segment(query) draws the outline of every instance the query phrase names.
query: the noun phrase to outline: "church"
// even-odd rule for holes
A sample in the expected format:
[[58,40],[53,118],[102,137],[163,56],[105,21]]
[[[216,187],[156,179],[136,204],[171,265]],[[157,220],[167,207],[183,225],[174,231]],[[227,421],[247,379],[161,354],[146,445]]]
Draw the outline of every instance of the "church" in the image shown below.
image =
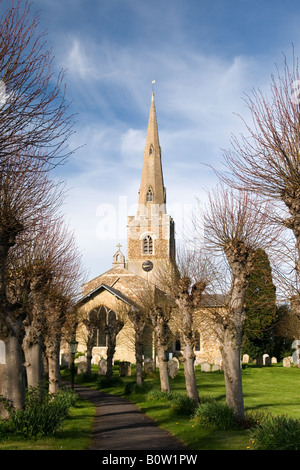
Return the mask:
[[[113,256],[111,269],[82,285],[82,296],[79,302],[79,323],[76,336],[79,343],[79,351],[86,352],[89,336],[86,319],[96,313],[98,321],[97,330],[92,352],[93,358],[92,363],[98,364],[100,358],[106,358],[107,342],[105,331],[105,326],[109,324],[111,318],[122,317],[124,325],[117,335],[114,359],[135,363],[135,351],[134,328],[128,316],[130,309],[136,308],[145,292],[154,286],[163,293],[163,286],[157,285],[158,271],[161,267],[175,262],[175,222],[167,212],[166,199],[166,190],[164,183],[161,154],[154,95],[152,92],[140,187],[138,193],[138,207],[136,215],[128,215],[127,232],[127,260],[123,254],[119,243]],[[195,352],[198,363],[205,361],[212,362],[220,356],[220,352],[211,332],[205,332],[197,331],[197,343],[195,347]],[[150,324],[145,328],[143,346],[144,359],[155,360],[155,339]],[[169,354],[180,355],[180,338],[175,330],[173,334],[174,339],[168,350]]]

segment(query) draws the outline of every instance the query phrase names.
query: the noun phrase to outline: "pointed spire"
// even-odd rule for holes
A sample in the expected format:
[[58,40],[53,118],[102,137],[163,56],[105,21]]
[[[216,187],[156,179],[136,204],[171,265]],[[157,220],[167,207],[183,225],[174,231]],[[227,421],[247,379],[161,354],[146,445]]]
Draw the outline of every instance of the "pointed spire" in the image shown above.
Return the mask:
[[166,213],[165,206],[166,201],[161,160],[161,150],[159,140],[155,102],[154,97],[154,93],[152,92],[151,102],[148,125],[146,141],[144,152],[144,158],[139,198],[140,213],[144,212],[141,207],[142,206],[146,207],[152,204],[159,205],[161,213]]

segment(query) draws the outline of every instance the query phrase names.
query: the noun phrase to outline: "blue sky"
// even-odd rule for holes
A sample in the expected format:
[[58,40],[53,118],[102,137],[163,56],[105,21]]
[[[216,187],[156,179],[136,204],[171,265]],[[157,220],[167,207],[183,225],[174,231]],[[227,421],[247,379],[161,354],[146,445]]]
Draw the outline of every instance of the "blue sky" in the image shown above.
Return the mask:
[[242,97],[244,93],[249,93],[253,87],[268,91],[271,75],[275,70],[275,64],[282,66],[284,53],[290,58],[293,44],[297,55],[300,49],[300,3],[296,0],[59,0],[34,0],[33,9],[39,10],[41,29],[47,29],[47,42],[53,49],[56,70],[66,69],[67,98],[72,102],[72,112],[77,113],[75,129],[76,133],[69,142],[71,148],[83,146],[56,173],[66,180],[69,191],[63,210],[75,235],[90,279],[109,269],[118,241],[126,255],[126,215],[135,215],[151,96],[152,79],[156,81],[154,87],[165,183],[167,190],[167,208],[175,220],[178,238],[197,199],[205,201],[205,189],[211,189],[216,183],[214,172],[205,164],[222,165],[222,148],[228,148],[231,133],[238,134],[243,128],[236,113],[248,116]]

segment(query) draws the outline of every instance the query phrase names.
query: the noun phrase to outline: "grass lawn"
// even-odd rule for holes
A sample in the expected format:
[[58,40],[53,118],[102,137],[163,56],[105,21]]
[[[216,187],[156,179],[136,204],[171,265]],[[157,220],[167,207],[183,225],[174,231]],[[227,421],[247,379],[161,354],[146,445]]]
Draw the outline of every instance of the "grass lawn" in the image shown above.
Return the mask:
[[75,407],[71,408],[70,413],[70,418],[65,421],[62,430],[55,433],[55,435],[49,437],[34,439],[10,439],[0,443],[0,450],[86,450],[91,442],[91,433],[95,411],[95,407],[90,402],[79,399]]
[[[132,366],[132,377],[122,377],[122,383],[114,387],[108,388],[101,388],[103,391],[120,395],[133,402],[144,412],[154,419],[159,426],[166,429],[186,444],[192,450],[246,450],[251,448],[251,435],[248,430],[226,431],[201,428],[191,421],[189,416],[174,414],[171,401],[161,400],[149,400],[146,393],[135,393],[125,394],[125,385],[135,382],[135,370]],[[300,369],[294,367],[284,368],[279,364],[261,368],[249,365],[242,371],[245,410],[255,412],[260,411],[269,412],[273,415],[286,415],[300,420]],[[80,400],[72,412],[71,419],[66,420],[63,430],[48,438],[28,441],[8,441],[0,444],[0,450],[26,449],[47,450],[83,450],[88,448],[95,409],[90,403]],[[225,396],[224,375],[220,372],[205,373],[198,370],[196,374],[199,393],[200,397],[210,397],[225,404]],[[177,377],[170,382],[171,391],[185,395],[185,385],[183,369],[179,370]],[[155,373],[150,375],[146,378],[145,383],[159,389],[159,374]],[[80,383],[94,388],[98,388],[94,381],[83,382],[81,377]],[[69,371],[62,371],[63,378],[68,379]],[[115,366],[114,374],[118,377],[118,368]],[[96,365],[93,372],[97,372]]]

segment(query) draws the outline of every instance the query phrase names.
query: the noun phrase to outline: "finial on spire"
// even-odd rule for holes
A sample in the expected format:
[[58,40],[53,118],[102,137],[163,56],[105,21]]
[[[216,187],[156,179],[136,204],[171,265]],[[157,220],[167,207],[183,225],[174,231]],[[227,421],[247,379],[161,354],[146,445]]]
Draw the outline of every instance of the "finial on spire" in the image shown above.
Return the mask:
[[154,92],[154,88],[155,80],[152,80],[152,96]]

